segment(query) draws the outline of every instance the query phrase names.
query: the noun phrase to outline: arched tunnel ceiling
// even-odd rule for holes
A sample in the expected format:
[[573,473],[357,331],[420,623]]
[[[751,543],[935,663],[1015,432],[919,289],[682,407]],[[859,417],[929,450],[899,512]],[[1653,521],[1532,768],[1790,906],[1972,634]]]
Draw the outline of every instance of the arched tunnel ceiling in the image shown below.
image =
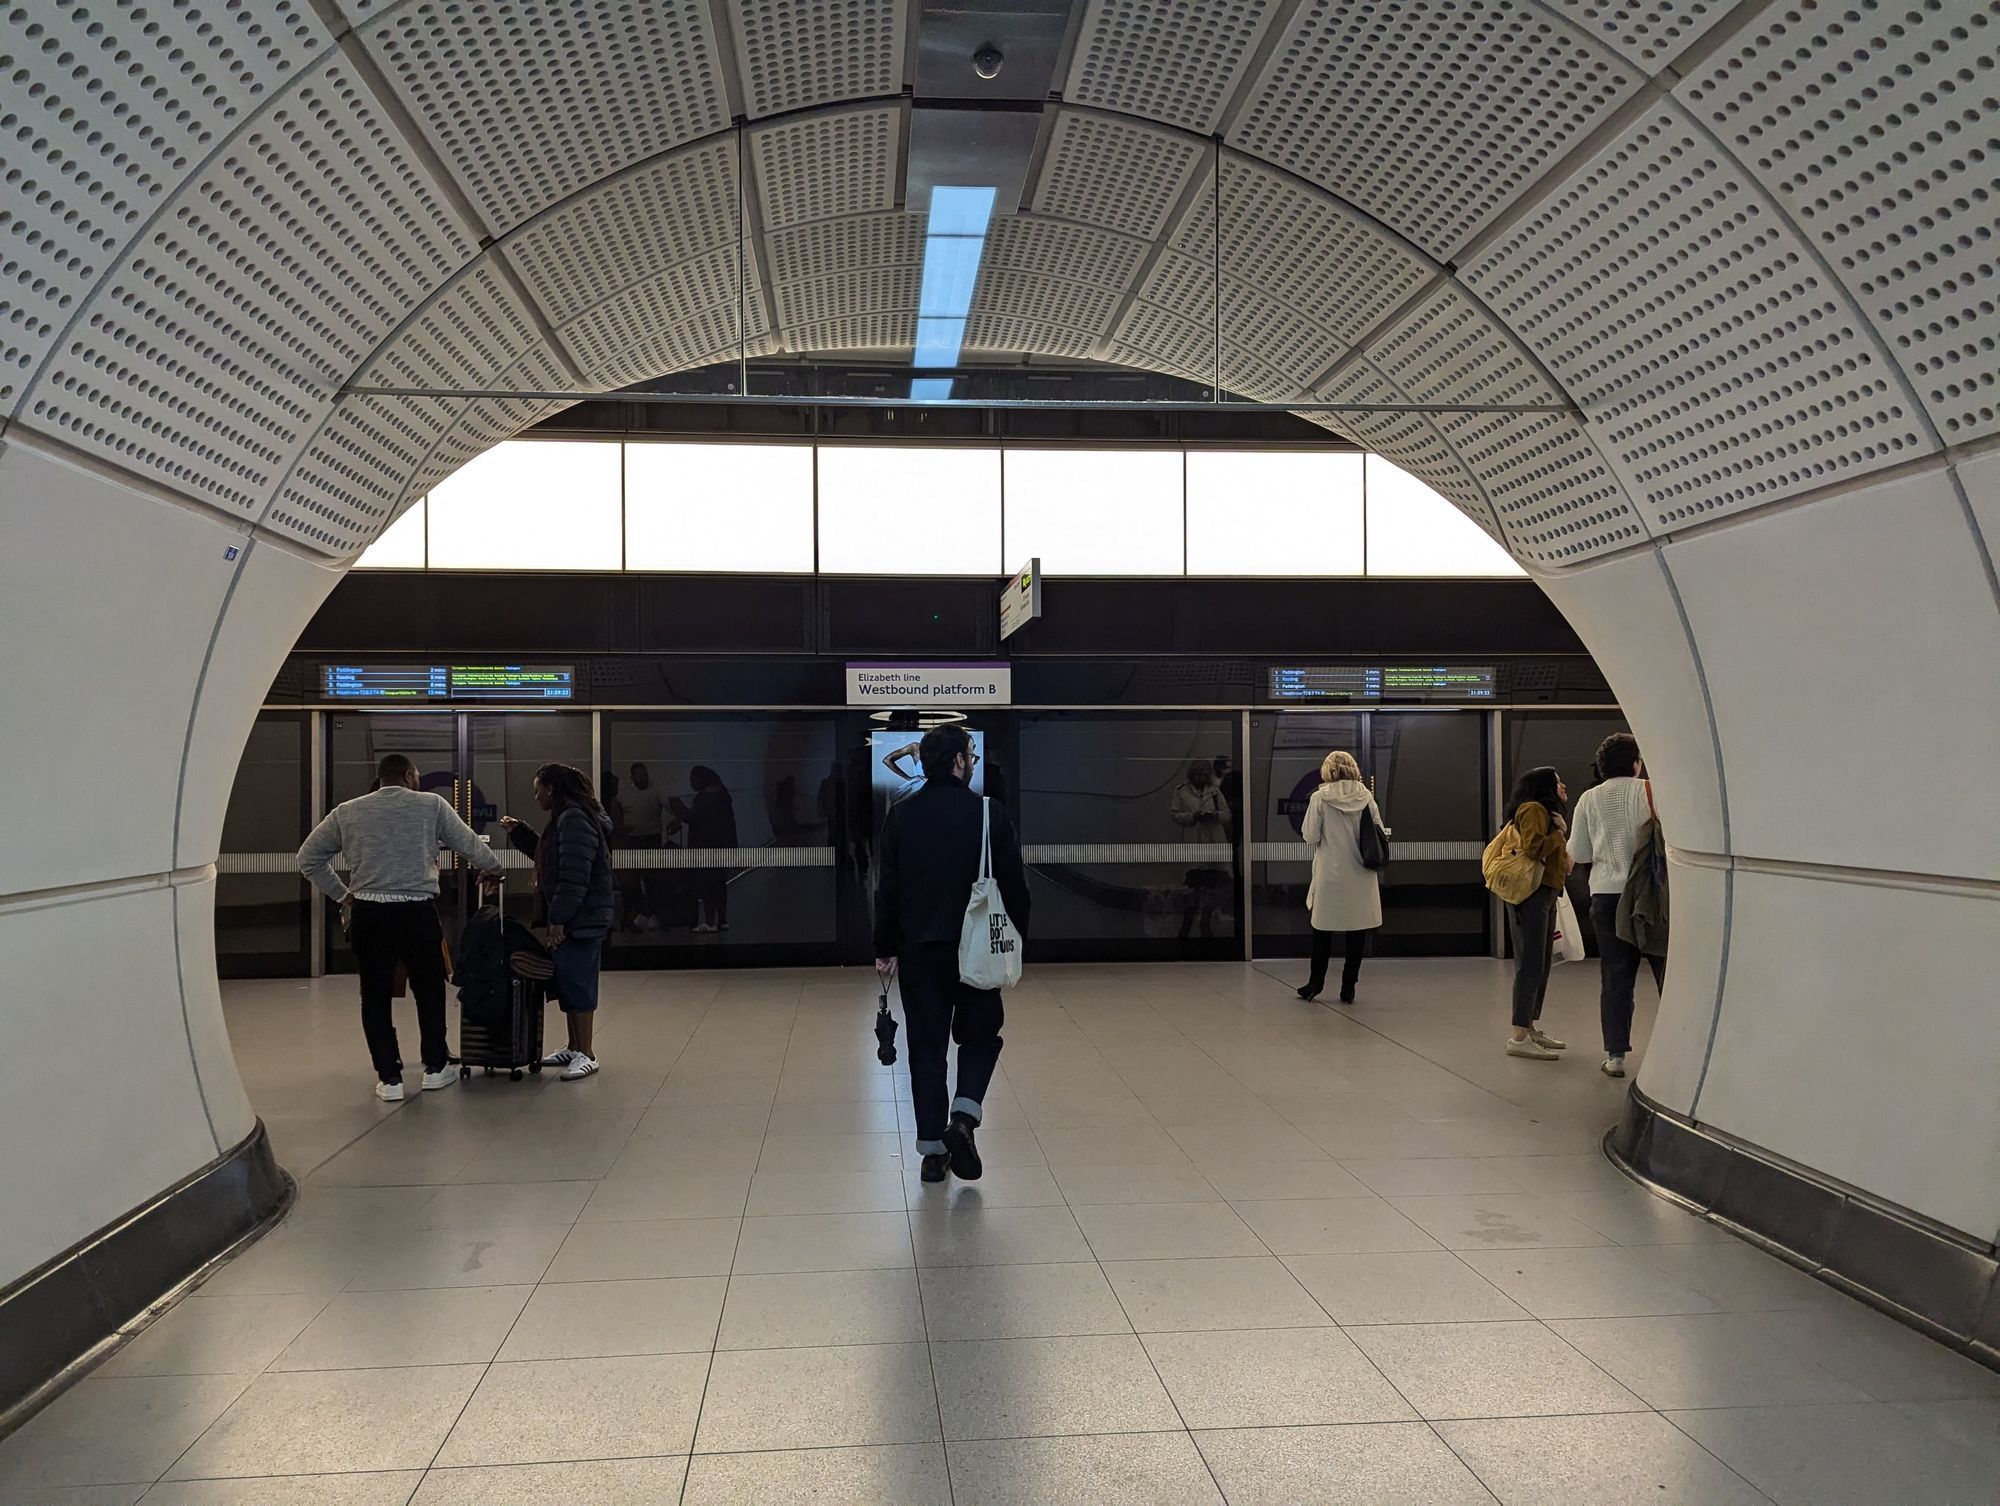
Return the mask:
[[[1347,414],[1327,421],[1424,477],[1532,564],[1553,568],[2000,433],[1993,306],[1995,0],[1884,5],[1286,0],[1189,5],[1085,0],[1022,202],[995,220],[968,328],[968,347],[1110,361],[1203,379],[1214,372],[1218,259],[1226,387],[1271,402],[1575,403],[1578,413]],[[356,553],[409,497],[552,405],[453,398],[337,397],[345,386],[597,390],[750,352],[907,349],[913,339],[924,225],[902,206],[913,6],[848,0],[344,0],[132,5],[46,0],[0,16],[5,234],[0,239],[0,409],[13,423],[330,556]],[[738,195],[752,211],[748,286],[739,287]]]

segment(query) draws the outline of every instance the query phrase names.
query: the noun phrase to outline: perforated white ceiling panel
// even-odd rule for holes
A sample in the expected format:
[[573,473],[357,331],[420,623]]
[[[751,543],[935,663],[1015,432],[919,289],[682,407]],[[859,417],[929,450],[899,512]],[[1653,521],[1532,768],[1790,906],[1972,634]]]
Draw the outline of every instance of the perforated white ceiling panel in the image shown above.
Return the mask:
[[786,330],[869,312],[917,311],[922,270],[916,266],[877,268],[863,268],[792,282],[778,283],[776,294],[780,327]]
[[914,347],[916,318],[914,310],[907,312],[888,312],[859,314],[785,331],[784,342],[786,349],[796,352],[836,351],[888,351],[906,353]]
[[1844,0],[1838,5],[1798,3],[1771,9],[1675,91],[1803,228],[1885,338],[1946,441],[1954,444],[2000,432],[2000,317],[1994,297],[2000,278],[2000,148],[2000,4],[1992,0],[1881,4]]
[[1083,0],[1084,17],[1064,93],[1067,100],[1170,123],[1204,134],[1212,132],[1274,14],[1283,7],[1274,0]]
[[1064,110],[1057,120],[1029,207],[1041,213],[1147,239],[1160,235],[1181,193],[1205,155],[1204,147],[1187,137],[1120,118]]
[[983,313],[976,308],[968,319],[964,344],[967,349],[985,352],[1027,352],[1077,359],[1085,358],[1093,352],[1101,335],[1101,330],[1070,328],[1029,318]]
[[[436,446],[411,478],[404,495],[405,503],[423,495],[441,481],[494,444],[563,409],[567,403],[522,399],[500,400],[480,399],[466,404],[449,434]],[[544,347],[536,347],[499,376],[499,387],[524,391],[562,390],[569,382],[565,372]]]
[[662,151],[725,127],[729,119],[706,5],[639,0],[416,0],[381,15],[359,33],[497,235],[573,191]]
[[1657,74],[1732,9],[1732,0],[1546,0],[1595,38],[1617,49],[1649,74]]
[[971,314],[1000,319],[1028,320],[1102,334],[1121,302],[1121,289],[988,265],[981,270],[971,306]]
[[1396,0],[1392,3],[1303,0],[1227,135],[1230,144],[1299,174],[1350,201],[1441,258],[1448,255],[1641,85],[1639,73],[1613,53],[1593,47],[1526,0],[1489,0],[1475,7],[1449,0]]
[[665,160],[586,191],[507,240],[504,249],[545,314],[557,323],[670,265],[736,242],[739,232],[737,145],[732,135],[679,151]]
[[1148,252],[1146,241],[1086,226],[1024,214],[997,215],[990,228],[985,250],[984,266],[991,269],[1008,269],[1119,290],[1127,286]]
[[27,371],[45,355],[88,291],[153,211],[255,107],[332,41],[304,0],[273,0],[254,8],[165,0],[136,16],[104,15],[100,7],[69,0],[41,0],[0,9],[0,270],[0,416],[8,412],[24,391]]
[[336,54],[277,101],[185,187],[121,264],[28,394],[25,416],[41,429],[225,509],[253,517],[321,418],[328,398],[414,306],[473,254],[472,236],[427,184],[362,82]]
[[[1483,490],[1431,419],[1425,414],[1377,412],[1303,415],[1386,457],[1459,506],[1490,535],[1505,542]],[[1414,400],[1364,358],[1355,358],[1342,365],[1314,394],[1324,403],[1407,404]]]
[[821,114],[753,129],[750,134],[751,155],[764,226],[769,230],[893,208],[901,156],[902,110],[898,105]]
[[754,119],[831,102],[895,95],[901,89],[908,6],[903,0],[726,0],[729,25],[736,42],[747,112]]
[[[735,359],[743,330],[754,336],[768,331],[768,312],[762,289],[756,284],[754,262],[740,268],[737,248],[729,247],[676,265],[658,276],[619,292],[559,327],[558,334],[593,385],[615,387],[718,360]],[[739,271],[750,274],[746,293],[740,293]]]
[[921,265],[924,248],[924,218],[901,210],[812,224],[769,233],[766,243],[772,274],[779,282],[794,281],[857,266]]
[[1840,289],[1828,282],[1772,203],[1674,107],[1649,110],[1467,269],[1466,282],[1547,362],[1582,409],[1586,426],[1621,472],[1653,532],[1780,498],[1914,457],[1931,448],[1898,372],[1880,355]]

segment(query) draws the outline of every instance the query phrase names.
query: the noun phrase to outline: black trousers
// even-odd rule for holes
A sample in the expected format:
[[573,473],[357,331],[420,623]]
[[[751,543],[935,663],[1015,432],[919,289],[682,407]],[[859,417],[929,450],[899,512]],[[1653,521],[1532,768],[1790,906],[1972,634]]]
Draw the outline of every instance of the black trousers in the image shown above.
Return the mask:
[[1351,991],[1355,986],[1365,952],[1368,932],[1359,928],[1340,933],[1312,928],[1311,968],[1308,986],[1310,991],[1317,993],[1324,987],[1335,936],[1344,934],[1344,955],[1341,984],[1343,993]]
[[1507,906],[1515,954],[1516,970],[1513,988],[1512,1023],[1518,1030],[1533,1026],[1540,1018],[1553,963],[1553,942],[1559,890],[1542,884],[1523,903]]
[[[971,988],[959,981],[956,943],[933,943],[908,947],[900,954],[898,975],[908,1034],[909,1066],[918,1150],[924,1154],[943,1151],[942,1137],[952,1111],[967,1113],[976,1123],[1004,1044],[1000,1031],[1005,1020],[1001,993]],[[947,1095],[946,1072],[948,1042],[954,1039],[959,1047],[955,1096]]]
[[448,1062],[442,934],[435,903],[426,901],[380,903],[357,899],[352,904],[349,939],[359,964],[362,1024],[373,1063],[381,1082],[401,1082],[403,1067],[392,1011],[394,972],[400,962],[407,974],[418,1013],[423,1066],[427,1072],[443,1071]]
[[1635,987],[1641,960],[1650,966],[1657,988],[1664,990],[1665,958],[1645,955],[1616,934],[1617,895],[1592,895],[1590,902],[1591,917],[1600,953],[1600,1018],[1606,1055],[1625,1055],[1631,1051],[1631,1030],[1635,1007]]

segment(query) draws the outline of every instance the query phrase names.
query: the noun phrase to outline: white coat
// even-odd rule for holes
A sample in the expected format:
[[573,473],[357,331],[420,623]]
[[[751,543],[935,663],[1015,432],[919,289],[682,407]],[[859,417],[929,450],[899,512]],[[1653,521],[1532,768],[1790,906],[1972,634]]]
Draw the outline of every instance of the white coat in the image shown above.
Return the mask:
[[1311,925],[1315,930],[1340,932],[1378,928],[1383,923],[1378,875],[1363,865],[1359,852],[1360,812],[1373,809],[1378,824],[1382,818],[1365,784],[1351,779],[1321,784],[1309,799],[1301,828],[1312,853],[1312,877],[1307,900]]

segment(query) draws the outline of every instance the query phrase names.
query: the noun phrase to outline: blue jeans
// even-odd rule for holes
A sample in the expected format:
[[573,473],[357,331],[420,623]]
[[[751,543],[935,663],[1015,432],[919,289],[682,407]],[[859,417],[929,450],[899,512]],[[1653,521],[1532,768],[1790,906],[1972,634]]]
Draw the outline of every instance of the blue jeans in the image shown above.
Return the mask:
[[554,986],[560,1009],[567,1013],[583,1013],[595,1011],[598,1005],[599,983],[604,938],[600,936],[587,938],[569,936],[553,950]]

